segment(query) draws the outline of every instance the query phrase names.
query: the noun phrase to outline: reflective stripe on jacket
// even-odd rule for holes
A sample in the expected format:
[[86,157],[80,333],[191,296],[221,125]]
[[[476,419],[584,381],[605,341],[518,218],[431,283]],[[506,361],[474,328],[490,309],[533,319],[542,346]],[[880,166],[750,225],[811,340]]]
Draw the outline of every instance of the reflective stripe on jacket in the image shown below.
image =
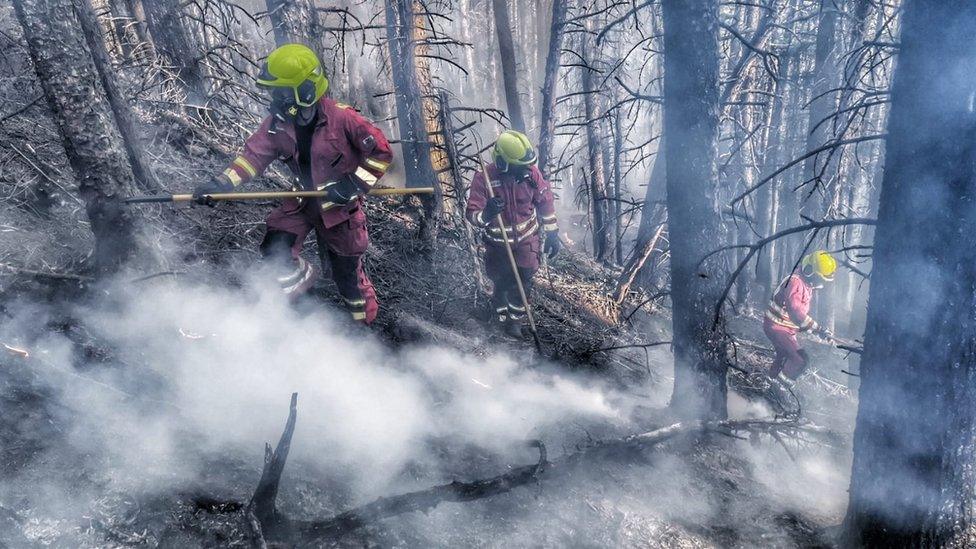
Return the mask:
[[813,318],[809,316],[809,312],[813,293],[813,287],[796,274],[791,274],[782,281],[775,291],[766,311],[765,318],[770,321],[791,330],[802,331],[808,331],[814,329],[817,325]]
[[[522,241],[537,232],[540,225],[546,232],[558,230],[553,194],[549,183],[536,166],[532,166],[528,173],[517,179],[509,174],[501,172],[493,164],[487,167],[491,180],[493,194],[505,201],[505,210],[502,215],[509,241],[514,244]],[[466,219],[477,227],[484,228],[488,240],[500,243],[504,242],[501,230],[498,226],[497,219],[484,219],[483,211],[488,201],[488,194],[484,172],[477,172],[472,181],[466,211]]]
[[[318,103],[318,118],[311,145],[311,173],[313,190],[321,190],[328,182],[337,181],[346,176],[353,176],[364,194],[368,192],[389,167],[393,157],[389,143],[382,132],[352,108],[324,97]],[[220,175],[236,187],[263,173],[274,160],[280,160],[287,164],[296,178],[300,174],[296,133],[292,123],[278,121],[269,116],[247,140],[243,151]],[[347,205],[324,210],[322,216],[325,226],[329,228],[348,220],[352,212],[360,205],[354,199]]]

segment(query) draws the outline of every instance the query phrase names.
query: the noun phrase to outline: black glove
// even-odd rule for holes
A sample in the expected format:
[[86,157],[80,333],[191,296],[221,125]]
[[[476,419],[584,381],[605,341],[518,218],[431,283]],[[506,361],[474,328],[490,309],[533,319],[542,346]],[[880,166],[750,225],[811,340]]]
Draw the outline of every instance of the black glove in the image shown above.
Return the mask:
[[322,188],[326,193],[322,200],[323,206],[328,207],[329,202],[336,205],[344,205],[348,203],[360,194],[360,189],[358,185],[352,177],[347,176],[339,180],[326,183]]
[[483,219],[485,223],[488,223],[500,214],[505,211],[505,201],[500,197],[493,197],[488,199],[487,203],[483,210]]
[[548,257],[550,259],[554,258],[560,251],[563,246],[559,237],[558,231],[550,231],[545,233],[544,252]]
[[193,196],[196,202],[201,205],[214,206],[214,201],[207,195],[234,192],[234,186],[229,182],[216,178],[212,178],[207,182],[197,186],[194,191]]

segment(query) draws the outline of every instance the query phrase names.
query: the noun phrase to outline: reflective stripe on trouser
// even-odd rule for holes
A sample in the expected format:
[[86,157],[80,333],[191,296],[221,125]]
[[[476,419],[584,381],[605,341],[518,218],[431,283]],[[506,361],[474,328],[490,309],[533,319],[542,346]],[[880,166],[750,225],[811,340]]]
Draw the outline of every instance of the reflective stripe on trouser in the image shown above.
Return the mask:
[[362,256],[341,256],[330,250],[326,252],[331,266],[333,279],[345,304],[346,308],[353,320],[368,323],[374,320],[378,311],[378,305],[374,288],[363,269]]
[[[491,303],[500,321],[509,319],[517,321],[525,320],[526,314],[506,251],[503,246],[486,243],[485,266],[488,277],[492,280],[494,288]],[[523,267],[520,263],[518,269],[527,297],[531,296],[533,277],[537,267]],[[517,261],[520,254],[516,253]],[[538,238],[534,238],[537,243]]]
[[371,323],[379,312],[375,290],[363,268],[362,257],[368,246],[368,236],[363,211],[356,209],[350,219],[326,229],[322,220],[323,215],[315,200],[300,204],[293,200],[286,200],[284,204],[272,212],[267,218],[268,232],[277,231],[294,235],[295,239],[291,244],[291,253],[297,262],[300,257],[303,243],[307,235],[314,229],[321,260],[329,263],[332,276],[350,314],[355,320]]
[[295,264],[295,270],[281,277],[277,277],[277,282],[281,287],[283,292],[289,296],[298,295],[305,292],[314,284],[317,274],[314,266],[303,258],[299,257]]

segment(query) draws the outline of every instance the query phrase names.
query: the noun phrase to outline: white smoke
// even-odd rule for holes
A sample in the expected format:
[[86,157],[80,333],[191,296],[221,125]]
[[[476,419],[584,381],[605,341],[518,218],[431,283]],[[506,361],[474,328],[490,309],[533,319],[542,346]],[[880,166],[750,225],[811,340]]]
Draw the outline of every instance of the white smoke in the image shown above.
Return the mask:
[[[548,426],[579,420],[621,423],[629,414],[603,387],[549,370],[541,371],[502,354],[479,357],[436,346],[418,346],[394,352],[369,331],[350,325],[329,305],[295,307],[273,289],[253,281],[241,288],[159,281],[135,290],[129,286],[106,305],[80,307],[74,311],[96,339],[116,351],[118,364],[88,369],[85,381],[70,373],[79,361],[62,335],[49,336],[33,343],[32,353],[42,353],[49,381],[60,388],[66,405],[73,411],[71,441],[82,452],[105,455],[114,476],[145,488],[191,482],[208,473],[197,456],[231,450],[233,455],[251,455],[259,468],[264,441],[276,441],[284,425],[290,393],[299,392],[299,416],[291,459],[305,461],[345,477],[352,491],[363,496],[384,493],[407,464],[426,461],[431,440],[447,440],[453,446],[473,446],[524,462],[524,440],[541,436]],[[15,320],[37,319],[33,311]],[[193,440],[193,451],[186,449],[187,440]]]

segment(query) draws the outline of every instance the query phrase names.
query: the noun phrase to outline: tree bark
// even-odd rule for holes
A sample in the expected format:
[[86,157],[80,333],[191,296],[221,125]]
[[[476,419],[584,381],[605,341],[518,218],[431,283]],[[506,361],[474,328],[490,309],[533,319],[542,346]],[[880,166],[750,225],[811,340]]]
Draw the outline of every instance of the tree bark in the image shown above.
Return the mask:
[[526,129],[525,121],[523,115],[518,84],[519,80],[512,26],[508,6],[508,0],[492,0],[492,5],[498,42],[498,47],[501,63],[505,97],[507,106],[507,113],[511,124],[511,128],[524,133]]
[[200,60],[201,52],[197,42],[187,27],[187,20],[183,13],[182,3],[178,0],[151,0],[142,3],[145,12],[147,25],[156,51],[173,69],[179,84],[187,94],[187,99],[191,106],[204,106],[206,93],[206,88]]
[[157,191],[159,186],[148,167],[138,140],[133,113],[126,99],[117,85],[117,76],[114,72],[111,61],[99,32],[100,28],[95,14],[86,3],[79,0],[76,4],[76,11],[82,31],[105,94],[105,98],[111,108],[134,178],[134,183],[142,190],[148,192]]
[[716,165],[719,117],[718,0],[664,0],[662,4],[664,21],[664,133],[667,137],[664,153],[667,163],[667,196],[671,257],[671,293],[673,308],[674,388],[670,405],[681,418],[726,418],[727,368],[720,331],[713,327],[712,312],[722,293],[722,273],[716,261],[703,262],[706,254],[721,245],[722,226],[715,199],[718,181]]
[[15,0],[14,5],[40,83],[62,137],[67,158],[79,182],[78,186],[95,238],[94,267],[98,273],[107,273],[119,267],[137,248],[135,222],[120,199],[132,194],[134,177],[123,136],[103,84],[104,80],[90,54],[89,44],[83,31],[81,11],[91,8],[80,0]]
[[848,546],[893,547],[973,546],[976,429],[976,254],[971,238],[976,229],[976,123],[971,99],[976,91],[976,54],[971,33],[976,26],[976,3],[959,0],[912,0],[905,4],[900,54],[894,79],[885,168],[880,201],[864,352],[861,362],[860,402],[854,440],[854,457],[846,529]]
[[[658,149],[646,189],[641,211],[642,216],[633,253],[638,254],[647,249],[650,242],[655,239],[658,225],[666,222],[666,215],[658,215],[663,210],[658,206],[663,206],[666,192],[667,176],[665,151],[664,147],[665,139],[663,133],[658,142]],[[635,278],[635,282],[638,286],[646,289],[653,285],[653,262],[645,262],[638,271]]]
[[[597,120],[597,90],[593,82],[593,70],[588,66],[580,66],[583,89],[583,96],[586,126],[588,167],[587,180],[589,187],[589,193],[594,257],[598,262],[610,262],[611,245],[610,232],[610,219],[603,146],[604,136],[600,135],[601,121]],[[582,52],[585,64],[592,65],[594,58],[590,37],[584,36]]]
[[273,30],[276,44],[280,46],[287,43],[299,43],[307,45],[317,52],[322,47],[318,30],[318,17],[313,0],[266,0],[266,6]]
[[624,143],[623,128],[623,113],[622,108],[618,108],[613,114],[613,152],[612,160],[613,174],[613,191],[614,195],[613,210],[613,217],[614,239],[613,246],[615,254],[615,261],[617,265],[623,265],[624,261],[623,242],[622,200],[623,170],[622,164]]
[[[413,0],[385,0],[386,28],[395,93],[402,154],[408,187],[432,186],[436,189],[435,204],[440,204],[441,192],[439,182],[432,163],[432,149],[427,133],[424,112],[425,104],[418,77],[416,55],[412,38],[416,24]],[[438,224],[436,217],[437,212],[429,212],[422,228],[422,236],[428,243],[428,253],[432,250]]]
[[[806,150],[813,150],[826,144],[831,137],[830,124],[817,124],[837,108],[839,94],[835,91],[841,80],[841,70],[837,67],[835,50],[838,13],[837,0],[821,0],[815,52],[814,68],[806,136]],[[808,184],[800,190],[801,210],[802,214],[812,219],[822,219],[830,211],[837,185],[821,177],[827,170],[834,151],[820,155],[813,155],[804,162],[803,181]],[[812,315],[832,330],[833,308],[830,299],[826,299],[833,290],[829,290],[814,301]],[[809,250],[828,247],[829,243],[825,239],[820,243],[814,243]]]
[[546,61],[544,82],[542,90],[540,131],[538,147],[538,164],[544,173],[548,173],[550,158],[552,150],[555,128],[555,104],[558,78],[564,33],[564,26],[563,22],[566,16],[568,0],[553,0],[549,43]]

